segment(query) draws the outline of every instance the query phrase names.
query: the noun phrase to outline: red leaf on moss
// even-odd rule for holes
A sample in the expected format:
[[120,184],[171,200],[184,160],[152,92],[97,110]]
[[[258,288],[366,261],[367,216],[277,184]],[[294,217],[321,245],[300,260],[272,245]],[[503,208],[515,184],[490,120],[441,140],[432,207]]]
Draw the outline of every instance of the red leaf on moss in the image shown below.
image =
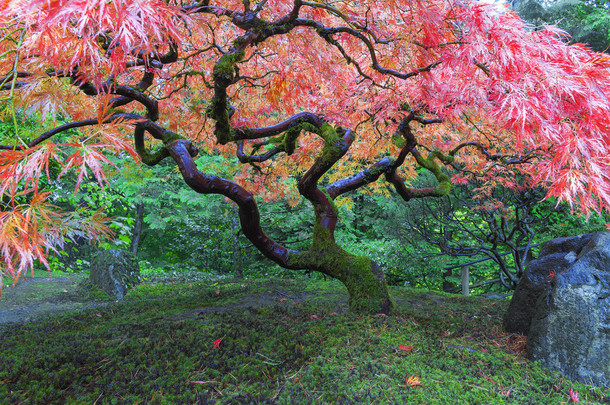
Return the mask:
[[223,338],[222,338],[215,340],[213,343],[213,349],[218,349],[220,346],[221,341],[222,343]]
[[579,395],[578,391],[574,391],[572,387],[569,389],[569,393],[571,401],[575,403],[580,402]]
[[411,345],[406,345],[400,344],[399,347],[400,350],[406,351],[410,351],[415,347]]

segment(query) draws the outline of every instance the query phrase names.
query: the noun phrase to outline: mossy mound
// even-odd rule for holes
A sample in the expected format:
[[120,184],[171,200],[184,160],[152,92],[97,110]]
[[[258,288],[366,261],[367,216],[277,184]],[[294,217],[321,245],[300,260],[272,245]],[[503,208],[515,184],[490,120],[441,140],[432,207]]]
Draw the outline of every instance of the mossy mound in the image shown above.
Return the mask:
[[0,327],[0,403],[68,404],[73,403],[124,404],[239,404],[243,403],[296,404],[350,403],[459,404],[489,403],[538,404],[567,403],[569,389],[578,390],[583,403],[610,403],[610,397],[601,389],[572,382],[523,358],[523,337],[503,333],[501,323],[506,302],[473,297],[467,298],[401,288],[391,289],[397,304],[392,316],[359,316],[348,313],[346,288],[337,282],[307,282],[303,280],[267,280],[235,281],[227,280],[217,283],[143,284],[130,291],[123,302],[100,308],[48,318],[42,321]]

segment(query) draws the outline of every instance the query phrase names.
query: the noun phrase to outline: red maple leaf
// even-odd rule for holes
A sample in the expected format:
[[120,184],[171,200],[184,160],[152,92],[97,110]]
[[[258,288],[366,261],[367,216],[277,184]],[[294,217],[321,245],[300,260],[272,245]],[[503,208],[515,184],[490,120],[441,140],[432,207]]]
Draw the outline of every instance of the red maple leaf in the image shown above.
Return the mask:
[[221,341],[222,343],[223,338],[222,338],[215,340],[213,343],[213,349],[218,349],[220,346]]
[[572,387],[569,390],[569,394],[571,401],[576,403],[579,402],[580,402],[579,395],[578,391],[574,391]]
[[410,351],[415,347],[411,345],[406,345],[400,344],[399,347],[400,350],[405,351]]

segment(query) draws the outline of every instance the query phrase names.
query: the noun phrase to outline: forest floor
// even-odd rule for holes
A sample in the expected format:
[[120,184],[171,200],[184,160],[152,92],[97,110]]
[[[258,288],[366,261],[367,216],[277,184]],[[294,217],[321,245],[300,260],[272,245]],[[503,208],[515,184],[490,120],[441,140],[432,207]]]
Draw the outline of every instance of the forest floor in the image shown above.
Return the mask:
[[92,288],[87,285],[88,275],[84,274],[69,274],[55,273],[52,277],[46,272],[37,272],[36,277],[29,277],[25,280],[21,279],[15,286],[9,285],[4,287],[0,299],[0,324],[11,322],[23,322],[50,315],[95,307],[108,304],[102,299],[92,296]]
[[[347,312],[347,296],[342,285],[335,282],[278,279],[201,281],[174,283],[145,283],[131,290],[123,302],[115,302],[78,276],[67,276],[4,289],[0,304],[0,315],[8,306],[42,308],[41,300],[60,307],[39,313],[35,321],[8,322],[0,325],[0,403],[67,404],[356,404],[360,403],[443,404],[570,404],[570,389],[579,392],[580,403],[610,404],[610,396],[604,389],[573,382],[525,358],[523,336],[503,333],[500,321],[509,301],[467,297],[396,287],[390,289],[397,305],[391,316],[358,316]],[[61,304],[74,303],[73,312]]]

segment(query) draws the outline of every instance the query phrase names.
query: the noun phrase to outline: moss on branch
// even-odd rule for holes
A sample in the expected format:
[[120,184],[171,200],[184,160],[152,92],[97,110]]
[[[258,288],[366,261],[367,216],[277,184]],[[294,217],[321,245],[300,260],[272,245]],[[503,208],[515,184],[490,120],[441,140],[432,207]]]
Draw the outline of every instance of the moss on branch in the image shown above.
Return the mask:
[[414,152],[413,155],[419,165],[434,174],[439,184],[435,189],[434,194],[436,196],[446,196],[451,192],[452,188],[449,177],[443,172],[441,166],[434,160],[436,159],[446,164],[451,164],[454,160],[453,156],[448,156],[444,155],[439,151],[436,150],[431,152],[427,158],[423,158],[418,152]]
[[215,79],[219,76],[222,75],[232,76],[235,72],[236,64],[240,62],[244,59],[246,51],[242,50],[237,52],[231,53],[227,53],[222,55],[216,63],[213,69],[213,75]]

